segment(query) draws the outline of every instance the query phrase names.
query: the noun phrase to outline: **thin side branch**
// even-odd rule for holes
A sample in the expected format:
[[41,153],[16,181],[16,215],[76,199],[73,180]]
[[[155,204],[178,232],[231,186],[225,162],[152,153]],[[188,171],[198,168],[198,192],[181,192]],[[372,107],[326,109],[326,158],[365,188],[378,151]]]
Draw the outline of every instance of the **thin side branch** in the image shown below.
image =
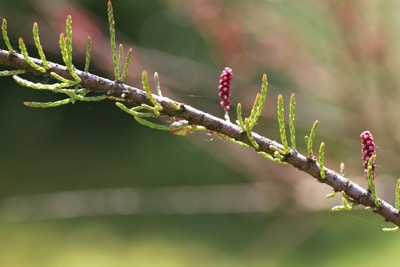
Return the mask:
[[[343,192],[358,204],[373,208],[373,211],[394,224],[400,227],[400,216],[398,210],[383,200],[379,199],[380,206],[377,208],[372,194],[365,189],[332,170],[323,166],[326,176],[324,180],[320,178],[320,172],[319,164],[313,159],[305,156],[293,150],[289,149],[289,153],[284,156],[283,161],[308,174],[317,179],[319,182],[324,183],[332,187],[334,191]],[[174,101],[168,98],[153,94],[153,98],[163,107],[160,111],[161,115],[171,117],[175,117],[187,120],[190,125],[196,125],[203,126],[209,130],[243,143],[253,146],[246,133],[238,126],[228,121],[219,118],[185,104]],[[124,99],[128,102],[138,105],[146,104],[151,106],[152,104],[149,98],[143,90],[136,88],[88,73],[76,70],[76,73],[82,81],[78,84],[88,90],[96,92],[102,92],[108,96],[120,99]],[[0,65],[7,67],[11,67],[38,75],[44,75],[27,63],[22,55],[15,52],[10,53],[9,51],[0,49]],[[258,145],[257,153],[265,153],[273,156],[275,151],[279,150],[283,151],[285,148],[280,144],[256,133],[252,132],[252,136],[254,140]],[[47,70],[47,74],[53,72],[67,79],[72,79],[70,73],[66,67],[48,61],[50,69]],[[34,63],[43,66],[40,59],[30,58]]]

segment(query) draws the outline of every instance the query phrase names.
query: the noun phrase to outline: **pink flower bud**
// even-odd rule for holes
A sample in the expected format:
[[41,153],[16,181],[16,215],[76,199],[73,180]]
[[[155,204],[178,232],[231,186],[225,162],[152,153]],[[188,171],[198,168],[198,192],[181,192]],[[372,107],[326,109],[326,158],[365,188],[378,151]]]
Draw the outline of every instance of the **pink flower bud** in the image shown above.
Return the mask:
[[[361,140],[362,151],[363,167],[365,171],[366,171],[368,167],[368,162],[371,157],[372,156],[376,154],[374,139],[372,135],[369,131],[365,131],[360,134]],[[372,165],[372,174],[374,178],[375,176],[375,161]]]
[[218,86],[219,90],[220,103],[219,101],[220,106],[224,108],[225,111],[229,111],[231,103],[231,101],[229,98],[231,95],[230,88],[231,90],[231,84],[233,73],[232,74],[232,69],[228,67],[226,67],[222,72],[220,76],[219,87]]

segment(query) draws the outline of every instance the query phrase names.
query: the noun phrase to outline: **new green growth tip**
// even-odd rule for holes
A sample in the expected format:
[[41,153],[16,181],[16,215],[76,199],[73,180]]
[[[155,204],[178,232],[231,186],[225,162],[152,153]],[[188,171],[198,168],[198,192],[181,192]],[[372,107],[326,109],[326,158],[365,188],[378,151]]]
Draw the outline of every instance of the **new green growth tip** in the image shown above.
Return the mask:
[[293,93],[292,92],[290,100],[289,115],[289,124],[290,136],[291,148],[294,150],[296,150],[296,145],[295,126],[295,94]]
[[324,168],[324,161],[325,145],[323,141],[320,145],[319,152],[318,162],[319,162],[320,173],[321,179],[325,179],[326,177],[325,171]]
[[38,51],[39,56],[45,69],[49,71],[50,67],[45,56],[42,45],[41,44],[39,34],[39,30],[37,22],[36,21],[33,25],[33,32],[34,42],[36,47]]
[[89,69],[91,57],[92,41],[90,36],[88,36],[87,41],[87,46],[85,58],[85,65],[84,70],[85,72],[89,72]]
[[73,52],[72,45],[72,19],[69,15],[66,21],[66,35],[63,34],[65,33],[61,33],[59,39],[59,44],[63,60],[70,74],[76,83],[80,83],[81,81],[80,77],[78,76],[72,63],[72,50]]
[[373,164],[375,163],[376,159],[376,154],[372,155],[368,162],[367,173],[368,190],[370,191],[372,195],[374,200],[375,206],[379,208],[380,206],[379,198],[378,198],[375,187],[374,181],[374,177]]
[[9,53],[12,53],[14,51],[10,43],[7,31],[7,20],[4,18],[3,17],[2,24],[2,33],[3,39],[5,43],[7,48],[9,51]]
[[20,36],[19,41],[19,46],[21,53],[24,57],[25,61],[33,68],[38,71],[42,73],[46,73],[46,69],[40,66],[34,62],[32,60],[29,56],[27,50],[26,46],[22,38]]
[[400,179],[397,180],[396,189],[395,205],[395,208],[399,210],[400,208]]
[[279,130],[282,144],[284,147],[285,154],[289,152],[289,147],[286,135],[284,116],[284,115],[283,96],[280,94],[278,95],[277,106],[278,122],[279,126]]
[[320,121],[316,120],[313,125],[310,132],[310,135],[305,137],[305,139],[307,146],[307,150],[308,158],[313,158],[313,142],[315,138],[317,129],[318,127],[319,122]]
[[143,71],[142,74],[142,84],[143,88],[147,95],[147,96],[154,107],[154,114],[155,112],[156,116],[159,116],[159,111],[163,109],[162,108],[158,102],[156,101],[151,92],[149,87],[147,75],[147,71]]
[[112,59],[114,67],[114,72],[115,80],[119,82],[123,82],[125,80],[132,57],[133,52],[131,48],[128,50],[124,66],[121,74],[121,70],[123,51],[123,45],[119,43],[118,52],[117,49],[116,36],[115,25],[115,21],[113,9],[111,1],[109,0],[108,3],[107,14],[108,12],[108,18],[110,37],[110,43],[111,47]]
[[249,125],[251,129],[254,127],[262,113],[265,104],[268,87],[268,84],[267,75],[263,73],[262,80],[261,92],[257,94],[249,117]]

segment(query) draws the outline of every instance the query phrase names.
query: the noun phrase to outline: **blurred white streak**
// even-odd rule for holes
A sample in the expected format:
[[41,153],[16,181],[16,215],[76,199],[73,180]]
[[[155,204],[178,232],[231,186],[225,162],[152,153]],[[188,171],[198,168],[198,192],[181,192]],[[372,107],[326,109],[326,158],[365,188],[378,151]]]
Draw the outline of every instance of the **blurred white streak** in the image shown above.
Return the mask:
[[0,201],[0,218],[4,220],[17,221],[43,219],[56,219],[95,216],[129,215],[142,214],[188,214],[221,213],[263,213],[270,212],[277,208],[281,199],[270,189],[256,185],[241,184],[237,185],[180,186],[176,187],[144,188],[121,188],[62,192],[10,197]]

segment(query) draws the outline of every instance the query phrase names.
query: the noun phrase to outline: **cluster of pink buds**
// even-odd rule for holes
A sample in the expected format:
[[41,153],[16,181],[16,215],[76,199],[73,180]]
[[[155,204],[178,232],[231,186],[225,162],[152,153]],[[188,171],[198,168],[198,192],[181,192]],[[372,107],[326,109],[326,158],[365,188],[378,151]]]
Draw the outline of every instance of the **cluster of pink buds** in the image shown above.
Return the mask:
[[[363,166],[365,171],[367,170],[368,166],[369,159],[374,155],[376,154],[374,139],[372,135],[369,131],[365,131],[361,133],[360,138],[361,136],[362,152]],[[374,178],[375,176],[375,161],[372,165],[372,174]]]
[[231,88],[231,84],[233,73],[232,74],[232,69],[228,67],[226,67],[222,72],[220,76],[219,84],[219,88],[220,106],[223,107],[226,112],[228,112],[230,108],[231,102],[232,101],[228,98],[231,96],[231,91],[230,93]]

